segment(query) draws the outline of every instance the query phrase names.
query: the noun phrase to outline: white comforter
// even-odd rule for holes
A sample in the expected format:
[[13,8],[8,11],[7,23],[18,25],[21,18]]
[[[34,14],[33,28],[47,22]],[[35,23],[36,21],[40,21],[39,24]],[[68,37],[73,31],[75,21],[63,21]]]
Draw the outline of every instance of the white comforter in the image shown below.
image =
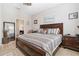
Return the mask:
[[26,34],[24,34],[19,36],[18,38],[20,38],[24,40],[32,43],[38,46],[39,47],[40,47],[46,51],[47,55],[52,55],[54,51],[59,45],[62,41],[62,35],[60,34],[54,35],[56,34],[44,34],[36,33],[33,33],[29,34],[24,35]]

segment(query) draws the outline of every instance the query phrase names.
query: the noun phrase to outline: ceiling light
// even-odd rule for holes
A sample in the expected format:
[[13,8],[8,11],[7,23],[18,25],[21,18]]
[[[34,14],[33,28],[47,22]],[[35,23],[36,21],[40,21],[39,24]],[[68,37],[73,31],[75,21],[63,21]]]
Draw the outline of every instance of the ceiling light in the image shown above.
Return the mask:
[[31,3],[23,3],[23,5],[30,6],[33,4]]

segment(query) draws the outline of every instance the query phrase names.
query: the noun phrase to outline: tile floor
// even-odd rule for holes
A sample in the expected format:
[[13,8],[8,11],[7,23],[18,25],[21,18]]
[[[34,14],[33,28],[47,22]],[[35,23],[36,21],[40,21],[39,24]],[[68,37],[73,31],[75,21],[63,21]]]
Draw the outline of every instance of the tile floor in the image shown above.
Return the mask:
[[[2,45],[0,48],[0,56],[24,56],[24,55],[20,50],[16,48],[15,41],[14,41],[10,42],[10,43],[6,45]],[[60,48],[57,52],[55,56],[79,56],[79,52],[74,51],[69,49]]]

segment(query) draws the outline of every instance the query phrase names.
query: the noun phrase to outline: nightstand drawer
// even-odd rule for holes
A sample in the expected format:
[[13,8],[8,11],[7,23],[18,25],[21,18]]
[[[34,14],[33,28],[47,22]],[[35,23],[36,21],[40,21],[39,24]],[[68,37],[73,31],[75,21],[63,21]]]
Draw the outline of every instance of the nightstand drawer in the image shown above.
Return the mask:
[[72,44],[74,41],[74,39],[70,38],[64,38],[64,43],[68,43],[67,44],[69,43]]
[[72,48],[78,50],[79,50],[79,37],[68,36],[64,36],[63,39],[63,46],[65,47]]

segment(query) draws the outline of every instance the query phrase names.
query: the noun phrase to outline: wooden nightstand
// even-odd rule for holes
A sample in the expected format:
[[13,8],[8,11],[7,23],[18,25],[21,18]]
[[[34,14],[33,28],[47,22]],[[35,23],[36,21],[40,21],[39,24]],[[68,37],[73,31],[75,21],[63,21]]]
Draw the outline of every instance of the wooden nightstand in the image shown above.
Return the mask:
[[63,36],[63,47],[65,48],[69,48],[74,50],[79,51],[79,37],[75,36]]

